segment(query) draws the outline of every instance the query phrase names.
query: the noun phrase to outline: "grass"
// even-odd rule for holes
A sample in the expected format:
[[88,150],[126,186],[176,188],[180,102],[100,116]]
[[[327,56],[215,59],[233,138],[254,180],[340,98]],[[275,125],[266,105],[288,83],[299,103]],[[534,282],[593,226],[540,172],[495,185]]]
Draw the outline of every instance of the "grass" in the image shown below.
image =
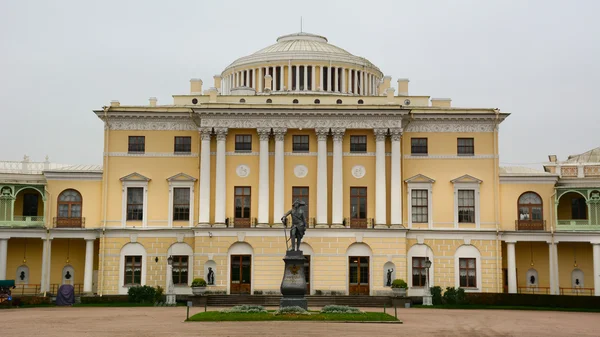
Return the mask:
[[189,321],[275,321],[365,321],[369,322],[382,321],[393,321],[400,322],[393,316],[378,312],[369,312],[362,314],[323,314],[315,312],[311,312],[311,315],[297,315],[293,314],[283,315],[273,315],[273,313],[224,313],[216,311],[209,311],[196,314],[189,318]]
[[474,309],[479,310],[484,310],[488,309],[495,310],[520,310],[543,311],[552,311],[575,312],[600,312],[600,308],[571,308],[549,307],[522,306],[505,306],[483,305],[451,305],[443,304],[441,305],[426,306],[420,305],[416,305],[412,307],[417,308],[421,308],[444,309],[463,309],[470,310]]

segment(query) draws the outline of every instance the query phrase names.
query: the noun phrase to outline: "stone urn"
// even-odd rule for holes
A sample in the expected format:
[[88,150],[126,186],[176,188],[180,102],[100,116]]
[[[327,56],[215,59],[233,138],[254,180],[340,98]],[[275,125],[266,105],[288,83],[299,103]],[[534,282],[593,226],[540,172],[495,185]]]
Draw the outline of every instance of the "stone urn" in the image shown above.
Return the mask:
[[407,293],[407,289],[405,288],[392,288],[392,289],[394,296],[399,297],[405,297]]
[[191,287],[192,289],[192,293],[195,295],[203,295],[206,291],[206,287]]

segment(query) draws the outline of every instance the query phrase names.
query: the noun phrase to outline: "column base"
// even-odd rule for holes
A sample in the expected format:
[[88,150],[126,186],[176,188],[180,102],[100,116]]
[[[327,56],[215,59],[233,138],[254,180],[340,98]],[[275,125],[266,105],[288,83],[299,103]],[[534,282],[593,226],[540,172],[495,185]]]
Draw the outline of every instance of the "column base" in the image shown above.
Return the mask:
[[209,228],[212,226],[208,223],[199,223],[197,226],[197,227],[202,228]]
[[392,229],[400,229],[404,228],[402,224],[393,224],[389,227]]
[[346,228],[344,225],[340,224],[333,224],[332,223],[331,228]]
[[432,306],[432,295],[424,295],[423,298],[423,305],[426,306]]
[[327,224],[318,224],[314,227],[317,228],[329,228],[329,225]]
[[260,223],[255,226],[258,228],[269,228],[272,227],[268,224],[264,224],[266,223],[260,224]]
[[176,303],[176,295],[174,294],[167,294],[166,297],[166,304],[169,305],[175,305]]
[[225,228],[228,226],[224,223],[216,223],[211,227],[218,228]]
[[376,229],[387,229],[389,228],[388,225],[384,224],[377,224],[373,227]]
[[282,223],[276,223],[272,225],[271,228],[282,228],[284,227]]

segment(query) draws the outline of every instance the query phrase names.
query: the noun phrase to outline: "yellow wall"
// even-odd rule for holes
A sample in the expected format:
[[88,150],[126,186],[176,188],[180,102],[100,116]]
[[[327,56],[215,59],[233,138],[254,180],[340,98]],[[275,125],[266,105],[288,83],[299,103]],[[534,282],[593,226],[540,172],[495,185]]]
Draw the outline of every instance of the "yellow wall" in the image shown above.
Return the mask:
[[518,199],[522,194],[530,191],[536,193],[542,198],[543,204],[543,218],[546,222],[546,226],[547,230],[550,230],[550,225],[554,222],[553,218],[554,214],[553,203],[554,183],[538,184],[540,183],[534,184],[529,183],[525,184],[515,183],[502,183],[500,187],[501,229],[509,231],[515,230],[515,221],[518,220]]
[[29,284],[39,285],[41,282],[42,268],[42,240],[31,238],[27,239],[17,238],[12,238],[8,240],[7,263],[6,275],[7,279],[12,279],[17,280],[16,272],[18,267],[25,265],[29,268]]
[[102,216],[101,212],[102,208],[102,181],[80,180],[48,180],[47,191],[48,189],[48,213],[51,218],[57,217],[58,209],[58,199],[60,194],[67,189],[73,189],[79,192],[82,197],[82,215],[85,219],[85,228],[94,228],[102,226],[101,220]]
[[[583,197],[581,194],[574,192],[568,192],[570,193],[564,194],[560,197],[557,210],[558,218],[560,220],[567,220],[572,219],[572,203],[573,199],[577,199]],[[586,219],[588,214],[586,211]]]
[[74,277],[71,279],[75,285],[82,285],[84,281],[85,261],[85,240],[79,239],[53,239],[51,246],[52,250],[51,257],[51,263],[50,284],[62,284],[63,277],[62,272],[65,266],[70,265],[74,270]]
[[24,194],[38,194],[38,199],[37,216],[44,216],[44,202],[42,196],[38,190],[31,188],[27,188],[20,191],[17,195],[14,203],[13,214],[15,216],[22,216],[24,209],[23,210],[24,202]]

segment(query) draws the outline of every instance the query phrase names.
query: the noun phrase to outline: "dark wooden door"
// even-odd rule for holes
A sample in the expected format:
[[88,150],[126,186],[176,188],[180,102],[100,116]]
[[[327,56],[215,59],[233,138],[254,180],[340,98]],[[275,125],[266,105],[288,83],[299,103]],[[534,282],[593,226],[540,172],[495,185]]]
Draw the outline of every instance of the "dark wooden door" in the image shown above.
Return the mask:
[[24,194],[23,209],[22,215],[25,216],[38,216],[38,196],[37,194],[33,194],[27,193],[28,194]]
[[310,274],[311,256],[309,255],[304,255],[305,259],[304,268],[306,284],[306,293],[307,295],[311,294],[310,281]]
[[349,291],[350,295],[369,295],[369,257],[349,257]]
[[250,294],[251,284],[251,255],[231,255],[230,286],[230,294]]

